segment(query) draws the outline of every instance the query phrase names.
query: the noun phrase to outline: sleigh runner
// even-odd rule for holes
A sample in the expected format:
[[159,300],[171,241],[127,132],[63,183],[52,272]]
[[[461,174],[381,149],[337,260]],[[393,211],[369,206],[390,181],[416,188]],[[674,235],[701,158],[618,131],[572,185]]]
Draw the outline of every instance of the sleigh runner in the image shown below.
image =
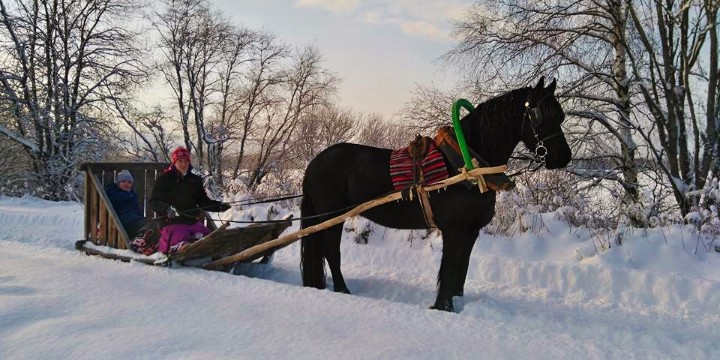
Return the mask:
[[[166,262],[167,258],[158,253],[149,256],[133,252],[131,245],[132,241],[120,221],[104,190],[105,185],[114,181],[116,174],[122,169],[127,169],[135,179],[134,186],[139,198],[139,202],[147,218],[157,217],[147,205],[155,180],[169,164],[157,163],[84,163],[79,167],[85,174],[85,208],[84,239],[75,243],[77,249],[89,255],[95,255],[110,259],[141,262],[148,264],[161,264]],[[212,261],[230,256],[278,237],[290,224],[290,220],[261,224],[252,224],[246,227],[228,228],[228,223],[218,226],[208,214],[204,214],[203,223],[213,232],[172,254],[172,260],[183,265],[202,266]],[[262,262],[267,262],[270,256],[276,249],[270,248],[242,261],[249,262],[263,257]]]

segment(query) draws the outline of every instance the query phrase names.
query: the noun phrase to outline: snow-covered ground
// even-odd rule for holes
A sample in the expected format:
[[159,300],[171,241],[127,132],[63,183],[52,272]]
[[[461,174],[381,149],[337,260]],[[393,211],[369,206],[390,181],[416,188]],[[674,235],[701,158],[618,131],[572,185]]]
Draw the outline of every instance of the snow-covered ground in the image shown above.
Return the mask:
[[[526,233],[510,238],[481,235],[473,253],[464,298],[455,298],[457,314],[428,310],[433,301],[442,243],[435,235],[422,240],[406,231],[375,228],[367,244],[357,244],[349,231],[342,246],[344,274],[353,296],[302,287],[299,272],[299,248],[297,243],[277,252],[271,265],[249,264],[238,270],[240,276],[183,267],[163,268],[134,263],[123,263],[79,254],[72,245],[82,237],[83,211],[81,204],[0,197],[0,359],[125,359],[144,358],[219,359],[575,359],[611,358],[620,359],[720,359],[720,253],[695,250],[697,240],[691,232],[678,228],[625,233],[625,244],[597,255],[589,234],[558,222],[551,213],[543,215],[543,228],[538,234]],[[235,209],[224,216],[242,217]]]

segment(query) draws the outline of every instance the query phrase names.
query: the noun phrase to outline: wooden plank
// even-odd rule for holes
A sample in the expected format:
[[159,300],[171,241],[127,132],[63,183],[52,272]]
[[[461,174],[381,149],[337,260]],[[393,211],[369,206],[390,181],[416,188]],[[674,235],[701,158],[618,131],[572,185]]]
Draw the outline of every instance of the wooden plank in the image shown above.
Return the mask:
[[144,169],[137,169],[129,171],[133,177],[134,182],[133,187],[138,195],[138,202],[140,206],[144,209],[143,204],[144,206],[144,199],[140,194],[146,194],[146,179],[147,171]]
[[98,234],[99,245],[110,246],[108,243],[107,231],[108,225],[107,220],[108,214],[107,210],[102,202],[100,207],[99,205],[99,236]]
[[108,236],[109,242],[111,247],[118,249],[123,249],[126,247],[120,245],[118,229],[119,224],[111,217],[108,217]]
[[97,162],[93,163],[89,162],[79,164],[79,171],[87,171],[91,169],[96,173],[104,171],[114,171],[122,169],[134,170],[145,169],[160,169],[168,167],[171,164],[167,163],[157,163],[145,162],[141,163],[135,162]]
[[110,216],[108,216],[106,223],[106,229],[107,242],[108,246],[112,247],[117,249],[117,238],[112,235],[118,231],[115,228],[115,224]]
[[85,175],[84,194],[85,207],[84,205],[84,230],[83,235],[85,239],[89,239],[90,232],[91,226],[91,215],[90,217],[92,206],[92,191],[91,182],[89,179],[90,173],[86,171]]
[[[99,196],[96,189],[94,185],[92,187],[93,190],[90,197],[91,205],[90,203],[91,208],[90,210],[91,214],[91,218],[90,222],[91,226],[90,233],[90,238],[94,244],[98,244],[98,237],[97,239],[98,232],[98,228],[99,202],[98,200]],[[94,176],[94,174],[91,178],[91,183]]]
[[97,189],[100,191],[104,191],[106,186],[109,184],[114,182],[115,177],[115,173],[112,171],[101,171],[99,173],[100,187]]
[[150,169],[146,172],[145,185],[146,192],[143,195],[143,201],[145,209],[145,213],[146,217],[150,218],[154,218],[158,216],[149,207],[149,202],[152,190],[156,182],[157,177],[158,177],[163,173],[162,171],[163,167],[160,167],[156,169]]

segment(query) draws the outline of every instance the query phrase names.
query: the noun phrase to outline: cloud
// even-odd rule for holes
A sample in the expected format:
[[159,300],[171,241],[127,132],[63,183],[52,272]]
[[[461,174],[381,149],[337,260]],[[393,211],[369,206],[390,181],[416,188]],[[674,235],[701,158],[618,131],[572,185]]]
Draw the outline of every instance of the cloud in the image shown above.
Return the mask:
[[454,19],[458,19],[467,9],[472,4],[472,0],[296,0],[296,7],[311,7],[320,8],[336,14],[343,13],[353,15],[359,21],[374,25],[387,25],[395,27],[407,35],[431,39],[438,41],[450,41],[451,23]]
[[446,41],[450,40],[449,34],[447,30],[439,27],[435,24],[423,21],[402,21],[397,24],[405,34],[414,35],[425,37],[437,40]]
[[298,7],[316,7],[324,9],[333,12],[350,12],[355,9],[356,9],[360,2],[360,0],[297,0],[295,5]]
[[379,23],[381,19],[381,15],[377,12],[373,11],[367,11],[362,14],[361,13],[360,19],[365,22],[368,23]]

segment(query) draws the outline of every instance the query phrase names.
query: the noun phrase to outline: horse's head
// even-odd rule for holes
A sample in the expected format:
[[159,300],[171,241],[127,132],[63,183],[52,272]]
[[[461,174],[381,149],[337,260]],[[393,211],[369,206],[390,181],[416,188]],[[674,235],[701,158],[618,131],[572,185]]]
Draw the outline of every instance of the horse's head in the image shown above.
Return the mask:
[[520,137],[529,150],[535,153],[536,161],[544,164],[547,169],[555,169],[565,167],[571,159],[571,151],[563,132],[561,126],[565,116],[561,106],[555,97],[556,79],[548,87],[544,87],[544,76],[536,86],[530,89],[525,104],[525,110],[522,121]]

